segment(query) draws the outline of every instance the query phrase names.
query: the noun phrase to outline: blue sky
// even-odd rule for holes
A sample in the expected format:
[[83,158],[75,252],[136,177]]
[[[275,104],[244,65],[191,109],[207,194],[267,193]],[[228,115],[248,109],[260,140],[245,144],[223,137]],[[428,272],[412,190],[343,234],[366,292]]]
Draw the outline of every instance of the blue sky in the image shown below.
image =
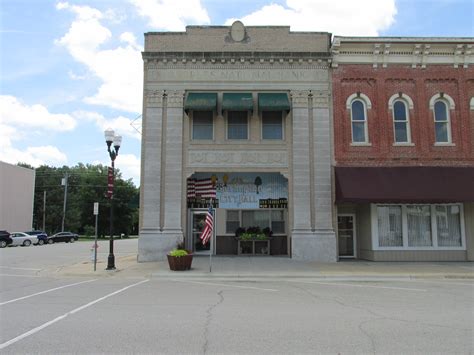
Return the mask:
[[[290,25],[292,30],[325,31],[338,35],[367,36],[395,36],[474,37],[474,0],[401,0],[361,0],[357,1],[321,0],[279,0],[275,1],[255,0],[226,1],[216,0],[79,0],[62,1],[43,0],[0,0],[0,50],[0,160],[12,163],[26,162],[36,166],[43,164],[58,166],[82,163],[109,163],[102,131],[109,126],[123,136],[122,148],[116,162],[126,178],[133,178],[137,186],[139,179],[140,140],[140,119],[141,109],[143,32],[152,31],[183,30],[186,24],[217,25],[229,24],[235,19],[241,19],[247,25]],[[137,118],[134,125],[129,124]]]

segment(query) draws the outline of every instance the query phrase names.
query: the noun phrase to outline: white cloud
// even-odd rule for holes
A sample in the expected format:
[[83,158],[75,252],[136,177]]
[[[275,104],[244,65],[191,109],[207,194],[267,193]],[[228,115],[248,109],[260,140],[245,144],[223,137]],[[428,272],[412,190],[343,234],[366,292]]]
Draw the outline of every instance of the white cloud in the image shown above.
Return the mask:
[[5,146],[0,146],[0,160],[8,163],[15,164],[19,162],[26,163],[36,167],[43,165],[52,165],[65,164],[67,161],[67,156],[56,147],[52,146],[45,146],[29,147],[24,150],[20,150],[13,147],[7,142]]
[[73,12],[76,16],[67,33],[60,39],[56,40],[56,44],[64,46],[75,60],[83,64],[96,76],[103,82],[95,95],[85,98],[86,103],[106,106],[131,112],[141,112],[143,81],[143,64],[141,56],[142,47],[138,45],[134,36],[130,32],[123,33],[120,37],[124,45],[111,49],[101,49],[101,47],[113,37],[109,29],[102,25],[101,21],[105,17],[99,10],[85,6],[72,6],[67,3],[59,3],[56,8],[60,10],[66,9]]
[[[343,0],[286,0],[286,7],[276,4],[267,5],[256,11],[239,19],[246,25],[290,25],[292,31],[326,31],[338,35],[363,36],[377,36],[381,31],[390,27],[394,22],[394,18],[397,12],[395,0],[361,0],[357,1]],[[226,21],[227,26],[237,19],[232,18]]]
[[105,118],[103,115],[96,112],[81,111],[77,111],[72,114],[79,120],[84,120],[94,122],[102,133],[106,128],[111,128],[119,135],[131,137],[140,140],[141,136],[134,127],[131,126],[132,120],[123,116],[119,116],[114,118]]
[[19,101],[16,97],[7,95],[0,95],[0,123],[11,126],[26,128],[39,128],[43,130],[66,131],[74,129],[76,125],[76,122],[74,118],[67,114],[54,114],[49,112],[47,108],[42,105],[38,104],[30,106],[26,105]]
[[180,31],[184,30],[187,24],[209,24],[210,20],[207,11],[202,5],[200,0],[129,0],[136,8],[139,14],[143,17],[148,18],[149,24],[153,28],[171,31]]

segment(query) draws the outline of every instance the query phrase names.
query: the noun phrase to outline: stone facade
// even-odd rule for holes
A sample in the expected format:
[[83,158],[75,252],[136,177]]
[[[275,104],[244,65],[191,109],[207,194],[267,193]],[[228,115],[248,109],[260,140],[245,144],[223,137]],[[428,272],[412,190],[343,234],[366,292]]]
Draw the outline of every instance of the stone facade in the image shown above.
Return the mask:
[[[143,123],[139,261],[162,260],[177,241],[188,238],[187,229],[186,180],[196,172],[245,172],[280,173],[288,179],[289,200],[288,213],[288,233],[293,258],[303,260],[336,261],[336,243],[333,225],[331,185],[331,128],[330,119],[331,105],[329,63],[330,33],[291,33],[288,27],[245,27],[238,22],[231,27],[223,26],[200,27],[191,25],[184,33],[147,33],[145,37],[144,66],[145,74]],[[284,138],[276,141],[264,141],[261,136],[261,119],[257,103],[257,94],[263,92],[287,93],[291,99],[291,109],[283,120]],[[249,138],[243,142],[226,139],[226,114],[221,108],[223,94],[230,92],[252,92],[255,109],[249,115]],[[184,111],[184,101],[188,92],[213,92],[218,94],[217,109],[213,116],[214,133],[211,141],[199,141],[191,139],[193,113]]]

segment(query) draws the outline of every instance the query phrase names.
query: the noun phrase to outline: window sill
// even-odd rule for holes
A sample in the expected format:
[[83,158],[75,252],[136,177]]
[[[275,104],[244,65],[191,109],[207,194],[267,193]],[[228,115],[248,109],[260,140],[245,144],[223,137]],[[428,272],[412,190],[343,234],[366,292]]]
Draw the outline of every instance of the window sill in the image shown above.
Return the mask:
[[435,143],[434,146],[439,147],[445,147],[456,146],[456,144],[452,143]]
[[413,143],[393,143],[392,146],[399,147],[404,147],[415,146],[415,144]]
[[369,147],[373,145],[370,143],[352,143],[349,145],[359,147]]

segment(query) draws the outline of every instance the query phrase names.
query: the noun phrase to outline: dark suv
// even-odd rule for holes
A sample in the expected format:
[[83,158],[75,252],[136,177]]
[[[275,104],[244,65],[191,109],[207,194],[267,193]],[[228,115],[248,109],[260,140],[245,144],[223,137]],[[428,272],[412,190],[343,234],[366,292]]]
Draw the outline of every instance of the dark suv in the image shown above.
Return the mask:
[[12,240],[10,236],[10,233],[4,230],[0,230],[0,248],[4,248],[12,243]]
[[42,245],[47,244],[48,240],[48,236],[46,232],[38,230],[32,230],[34,231],[30,231],[24,232],[29,235],[33,235],[37,237],[38,239],[37,245]]
[[78,235],[74,233],[68,232],[60,232],[48,237],[48,243],[50,244],[60,242],[69,242],[73,243],[73,242],[78,240]]

